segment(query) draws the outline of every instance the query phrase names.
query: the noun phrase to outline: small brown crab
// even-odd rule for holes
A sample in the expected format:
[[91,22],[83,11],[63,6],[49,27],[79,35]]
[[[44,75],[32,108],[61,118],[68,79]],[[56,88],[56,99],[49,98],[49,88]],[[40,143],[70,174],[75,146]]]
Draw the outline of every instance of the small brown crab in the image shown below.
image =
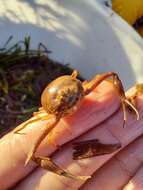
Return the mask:
[[[113,77],[113,83],[118,93],[120,98],[124,116],[124,125],[126,121],[126,105],[130,106],[132,110],[136,113],[138,120],[139,116],[138,112],[132,103],[126,98],[124,90],[121,82],[117,74],[112,72],[108,72],[97,76],[92,80],[88,82],[87,81],[83,82],[77,79],[78,71],[72,71],[74,72],[70,75],[61,76],[50,83],[45,89],[42,94],[41,98],[41,102],[42,106],[37,113],[33,115],[37,118],[27,121],[25,124],[14,130],[14,133],[19,133],[23,129],[29,124],[39,120],[49,120],[49,123],[39,138],[37,139],[27,157],[26,164],[31,160],[35,161],[39,165],[42,167],[61,175],[76,179],[87,179],[87,177],[81,176],[75,176],[65,171],[60,168],[49,159],[51,158],[41,157],[36,157],[35,154],[36,151],[41,142],[49,133],[54,128],[61,118],[68,114],[70,114],[74,112],[76,106],[79,105],[80,101],[94,89],[104,80],[110,77]],[[110,153],[119,148],[119,145],[110,145],[108,152],[106,147],[106,152]],[[101,148],[100,143],[103,148],[105,146],[98,141],[98,147]],[[45,112],[49,113],[45,116],[40,114]]]

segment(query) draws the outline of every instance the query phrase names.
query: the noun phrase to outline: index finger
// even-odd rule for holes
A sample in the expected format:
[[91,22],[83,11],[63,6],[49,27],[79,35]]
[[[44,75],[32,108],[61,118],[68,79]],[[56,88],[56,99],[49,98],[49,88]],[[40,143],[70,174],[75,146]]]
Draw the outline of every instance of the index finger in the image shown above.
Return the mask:
[[[74,138],[80,135],[101,122],[115,112],[118,108],[120,104],[119,98],[117,94],[113,85],[107,82],[103,82],[102,84],[97,87],[94,91],[84,98],[78,110],[71,116],[65,118],[60,121],[54,130],[53,134],[53,138],[57,145],[61,145]],[[13,134],[12,132],[3,137],[0,141],[0,161],[1,165],[0,176],[0,183],[2,189],[6,189],[12,186],[25,176],[35,168],[35,164],[31,162],[26,168],[24,165],[26,158],[31,146],[35,141],[38,136],[42,133],[43,126],[44,126],[49,122],[47,121],[39,122],[34,123],[30,124],[23,130],[24,135]],[[48,144],[46,138],[39,148],[38,154],[43,155],[49,155],[57,149],[53,146]],[[71,130],[73,134],[69,133],[68,126]]]

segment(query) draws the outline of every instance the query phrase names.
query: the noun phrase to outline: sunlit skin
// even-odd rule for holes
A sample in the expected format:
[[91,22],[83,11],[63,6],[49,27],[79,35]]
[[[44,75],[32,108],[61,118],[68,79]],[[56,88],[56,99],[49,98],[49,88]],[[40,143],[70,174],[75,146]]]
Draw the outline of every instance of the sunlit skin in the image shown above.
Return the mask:
[[[113,83],[121,100],[121,104],[123,111],[123,127],[127,119],[126,116],[126,105],[132,109],[137,115],[137,121],[139,118],[139,114],[132,102],[126,98],[124,90],[121,81],[116,73],[110,72],[99,75],[95,77],[90,81],[81,82],[81,81],[77,79],[78,72],[74,71],[71,75],[62,76],[56,79],[49,84],[45,89],[42,94],[41,99],[41,103],[42,107],[40,108],[38,112],[34,113],[35,119],[26,122],[25,124],[14,130],[14,134],[20,134],[20,131],[25,128],[29,124],[41,120],[49,120],[48,124],[43,131],[43,132],[37,139],[31,149],[26,160],[25,165],[31,160],[37,163],[41,167],[49,170],[61,175],[72,178],[85,180],[91,176],[75,176],[63,170],[53,163],[50,158],[44,157],[36,157],[35,154],[36,151],[39,146],[44,138],[48,135],[49,139],[49,143],[55,144],[51,139],[49,134],[59,121],[60,119],[69,114],[72,114],[76,108],[80,105],[81,100],[100,84],[103,81],[110,77],[113,77]],[[99,149],[102,155],[102,153],[99,141],[98,142]],[[42,115],[46,110],[47,115]],[[109,154],[111,149],[112,149],[110,144],[110,148],[108,152]],[[104,154],[104,146],[102,144],[103,150]],[[121,146],[117,146],[118,149]],[[98,149],[96,152],[98,153]],[[107,145],[106,150],[107,152]]]

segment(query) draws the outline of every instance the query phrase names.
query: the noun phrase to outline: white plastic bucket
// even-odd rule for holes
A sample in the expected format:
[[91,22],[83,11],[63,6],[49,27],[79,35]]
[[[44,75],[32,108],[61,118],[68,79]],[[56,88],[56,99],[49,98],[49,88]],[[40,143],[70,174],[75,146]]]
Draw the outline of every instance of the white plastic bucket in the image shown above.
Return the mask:
[[1,46],[7,40],[10,35],[13,35],[15,41],[23,39],[26,35],[30,35],[32,40],[32,46],[36,47],[39,41],[43,43],[52,51],[51,57],[57,60],[66,63],[70,63],[75,68],[80,71],[85,78],[92,78],[93,75],[108,71],[113,71],[117,72],[123,81],[126,88],[129,88],[137,82],[143,82],[143,41],[141,37],[124,21],[111,10],[106,7],[103,0],[69,0],[71,1],[63,0],[52,0],[30,1],[26,0],[20,1],[7,1],[0,0],[1,7],[0,12],[0,28],[1,34],[0,38]]

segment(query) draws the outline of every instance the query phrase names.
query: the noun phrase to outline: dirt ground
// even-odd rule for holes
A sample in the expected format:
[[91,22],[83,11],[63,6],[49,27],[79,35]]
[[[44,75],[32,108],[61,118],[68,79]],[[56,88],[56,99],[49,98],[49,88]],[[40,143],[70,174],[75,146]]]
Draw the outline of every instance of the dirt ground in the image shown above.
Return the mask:
[[51,60],[48,56],[44,56],[36,57],[28,58],[24,58],[17,61],[13,64],[2,68],[2,70],[0,66],[0,136],[1,136],[16,126],[30,117],[34,111],[36,111],[40,105],[40,96],[43,90],[47,85],[50,82],[54,79],[62,75],[71,74],[73,70],[68,65],[64,65],[55,61]]

